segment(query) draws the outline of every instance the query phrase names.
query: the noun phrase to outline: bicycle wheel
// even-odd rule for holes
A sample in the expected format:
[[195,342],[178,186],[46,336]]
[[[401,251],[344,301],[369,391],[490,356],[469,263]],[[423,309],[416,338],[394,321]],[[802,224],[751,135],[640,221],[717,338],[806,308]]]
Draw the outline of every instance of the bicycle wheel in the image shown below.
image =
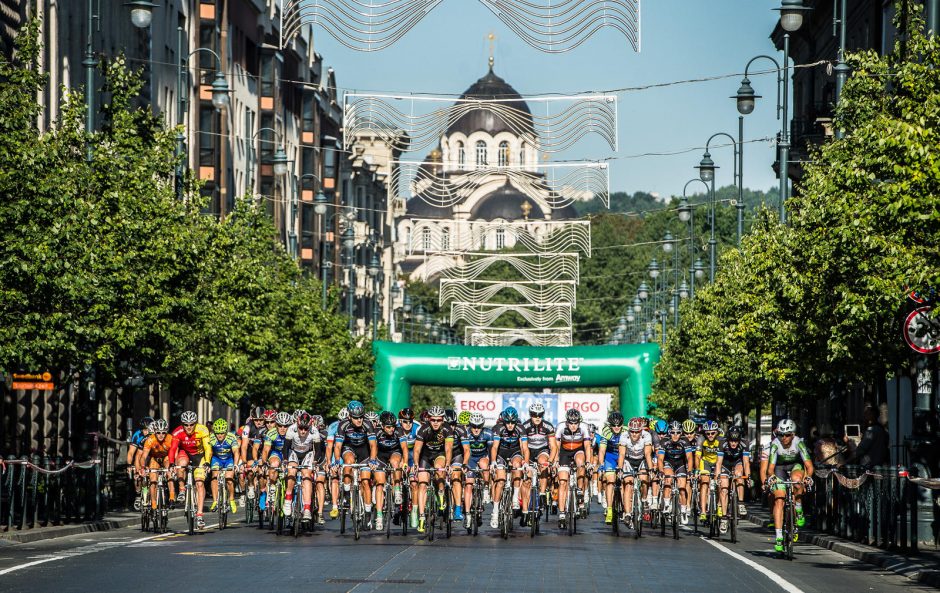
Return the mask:
[[695,487],[692,490],[691,503],[690,505],[693,518],[693,531],[695,534],[699,534],[698,528],[698,524],[700,512],[699,506],[700,504],[700,494]]
[[673,539],[679,539],[680,506],[680,495],[678,489],[674,485],[671,496],[672,505],[671,518]]
[[785,507],[784,512],[784,555],[786,559],[792,561],[793,557],[793,545],[795,524],[794,511],[793,506],[788,502]]
[[342,483],[340,486],[340,534],[345,534],[347,514],[349,509],[349,493],[344,490]]
[[567,521],[568,522],[567,527],[568,535],[573,536],[576,531],[577,509],[577,491],[575,486],[575,479],[574,472],[572,472],[569,481],[567,505],[566,505],[568,514]]
[[411,504],[411,490],[410,483],[404,482],[402,485],[402,504],[400,508],[400,518],[402,526],[402,535],[407,537],[408,531],[408,525],[410,520]]
[[[226,500],[227,492],[224,479],[220,479],[218,482],[218,493],[217,500],[218,528],[222,531],[225,527],[225,512],[228,501]],[[220,476],[224,475],[220,470]]]
[[729,492],[729,507],[727,520],[729,521],[729,534],[731,543],[737,543],[737,527],[739,507],[737,488],[733,487],[731,492]]
[[360,486],[354,485],[350,493],[350,514],[353,530],[354,540],[360,540],[362,525],[362,520],[361,516],[363,512],[361,505],[360,494]]
[[642,499],[641,490],[637,483],[633,490],[633,507],[632,511],[635,534],[635,539],[641,538],[642,534],[643,513],[642,508]]
[[503,539],[508,539],[509,534],[512,527],[512,494],[511,487],[508,482],[504,486],[499,506],[500,520],[500,532]]
[[434,540],[436,520],[438,510],[437,493],[436,487],[433,483],[433,481],[429,481],[427,488],[427,499],[425,511],[427,539],[430,543]]
[[612,510],[612,519],[611,523],[613,535],[615,536],[619,536],[620,530],[620,523],[623,505],[621,489],[619,483],[616,483],[614,487],[614,492],[611,506]]
[[442,513],[442,519],[447,540],[451,537],[452,531],[452,493],[450,484],[445,483],[444,496],[444,509]]
[[245,510],[245,515],[246,525],[250,525],[253,523],[254,519],[255,508],[253,499],[246,499]]
[[285,486],[283,481],[279,478],[276,488],[276,494],[274,503],[274,507],[270,507],[270,501],[268,501],[269,507],[275,518],[275,530],[277,535],[282,535],[284,528],[284,521],[285,517],[283,511],[284,490]]
[[660,525],[660,536],[665,538],[666,528],[666,514],[664,511],[664,490],[661,483],[660,488],[659,495],[657,499],[658,509],[655,513]]
[[537,485],[531,488],[529,497],[528,516],[530,531],[530,537],[534,538],[538,530],[538,522],[540,515],[540,511],[538,508],[538,498],[539,498]]
[[[294,537],[299,537],[302,527],[302,520],[301,522],[302,514],[302,489],[295,487],[294,498],[292,502],[291,525],[291,532]],[[298,494],[300,494],[300,498],[298,498]]]
[[386,538],[390,540],[392,520],[395,509],[393,494],[393,489],[387,481],[383,486],[384,496],[384,511],[383,509],[385,523],[384,527],[386,532]]

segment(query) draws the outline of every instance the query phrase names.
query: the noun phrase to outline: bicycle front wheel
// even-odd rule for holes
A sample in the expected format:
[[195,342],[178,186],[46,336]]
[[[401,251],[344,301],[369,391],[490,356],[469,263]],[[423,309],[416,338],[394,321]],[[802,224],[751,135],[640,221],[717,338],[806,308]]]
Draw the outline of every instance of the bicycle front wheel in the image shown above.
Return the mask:
[[359,489],[359,486],[354,486],[350,494],[350,513],[353,529],[354,540],[359,540],[361,535],[361,516],[362,512]]

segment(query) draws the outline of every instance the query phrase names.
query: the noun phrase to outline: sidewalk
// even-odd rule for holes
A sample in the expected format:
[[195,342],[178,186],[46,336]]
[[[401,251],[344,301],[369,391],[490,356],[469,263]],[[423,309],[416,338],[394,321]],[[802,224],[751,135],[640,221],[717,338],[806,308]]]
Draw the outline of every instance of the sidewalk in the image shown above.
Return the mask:
[[[804,528],[800,532],[800,543],[807,543],[877,566],[905,577],[915,582],[940,589],[940,551],[930,550],[921,550],[916,556],[905,556],[878,548],[853,542]],[[765,528],[772,521],[769,512],[761,508],[749,506],[747,521]]]
[[[12,529],[8,532],[0,532],[0,547],[7,545],[13,545],[17,543],[27,543],[86,533],[106,531],[140,524],[140,513],[131,511],[132,512],[118,512],[105,514],[104,520],[55,526],[39,527],[18,531]],[[171,519],[182,515],[182,510],[175,510],[168,513]]]

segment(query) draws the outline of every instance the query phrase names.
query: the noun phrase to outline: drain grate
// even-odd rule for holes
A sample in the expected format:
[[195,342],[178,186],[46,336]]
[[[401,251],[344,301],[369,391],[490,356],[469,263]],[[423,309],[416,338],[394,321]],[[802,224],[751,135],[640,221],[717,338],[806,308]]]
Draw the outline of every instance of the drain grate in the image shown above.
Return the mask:
[[412,579],[362,579],[340,578],[330,578],[325,581],[326,583],[349,584],[375,583],[384,584],[424,584],[426,580]]

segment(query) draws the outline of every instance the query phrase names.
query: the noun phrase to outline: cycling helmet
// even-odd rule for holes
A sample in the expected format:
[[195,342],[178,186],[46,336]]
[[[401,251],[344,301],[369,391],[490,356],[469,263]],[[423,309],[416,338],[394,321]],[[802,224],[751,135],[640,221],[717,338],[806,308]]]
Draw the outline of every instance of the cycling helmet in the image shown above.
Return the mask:
[[445,417],[445,410],[440,406],[431,406],[427,411],[428,418],[433,417]]
[[528,409],[529,413],[533,416],[542,417],[545,413],[545,409],[544,405],[540,402],[535,402],[530,405]]
[[582,416],[579,410],[573,408],[566,411],[566,421],[570,423],[580,423],[582,419]]
[[398,414],[398,419],[403,420],[414,420],[415,415],[413,409],[409,407],[401,409]]
[[152,422],[150,426],[150,431],[155,433],[159,432],[166,433],[168,430],[168,425],[166,420],[162,419],[157,419]]
[[350,418],[362,418],[365,416],[365,412],[363,404],[355,400],[350,402],[347,406],[347,410]]
[[279,412],[275,418],[276,424],[279,426],[288,426],[293,423],[292,415],[286,412]]
[[273,409],[268,409],[264,411],[263,416],[266,420],[274,420],[277,414],[277,411]]
[[703,425],[703,432],[716,432],[719,430],[719,426],[717,422],[712,420],[708,420]]
[[658,420],[655,424],[654,429],[656,433],[661,435],[666,433],[668,429],[668,424],[663,420]]
[[469,424],[471,415],[469,411],[464,410],[459,413],[457,419],[457,424],[465,426]]
[[668,432],[671,434],[681,434],[682,430],[682,425],[677,421],[673,421],[669,423]]
[[445,420],[448,424],[453,425],[457,423],[458,416],[456,411],[452,409],[446,409],[444,413]]
[[213,422],[212,427],[213,433],[218,434],[227,433],[229,429],[229,423],[225,419],[219,418]]
[[682,422],[682,431],[685,433],[693,433],[696,431],[697,427],[696,423],[692,419],[687,419]]
[[420,422],[424,424],[428,422],[430,415],[429,411],[426,409],[421,412],[420,417]]
[[624,422],[623,414],[617,411],[613,411],[608,414],[607,423],[609,426],[614,427],[622,426]]
[[646,427],[646,423],[644,418],[640,417],[634,417],[629,421],[628,428],[629,431],[642,431]]
[[319,415],[312,415],[312,424],[318,429],[322,429],[325,427],[325,423],[323,417]]
[[796,432],[796,425],[794,421],[790,419],[783,419],[779,421],[777,428],[778,435],[788,434],[792,434]]
[[365,413],[365,419],[374,425],[379,422],[379,414],[373,411]]
[[195,424],[197,421],[197,416],[194,412],[190,411],[186,411],[181,414],[181,423],[186,424]]
[[153,424],[154,420],[151,416],[145,416],[141,421],[141,428],[150,429],[151,424]]
[[348,411],[346,407],[342,407],[339,411],[337,415],[338,416],[338,420],[343,421],[347,419],[348,419],[349,415]]
[[300,416],[302,414],[306,413],[306,410],[302,409],[298,409],[293,412],[292,416],[295,420],[296,421]]
[[727,432],[727,438],[730,440],[740,440],[743,435],[743,431],[742,427],[736,425],[729,428]]
[[650,432],[654,431],[657,420],[655,418],[651,417],[648,420],[647,428]]
[[519,419],[518,411],[513,407],[509,406],[501,413],[501,417],[504,423],[517,423]]
[[313,418],[310,414],[304,411],[296,417],[296,423],[298,428],[308,428],[311,426]]
[[264,415],[264,409],[259,406],[253,408],[250,414],[249,419],[256,420],[263,419]]
[[379,417],[380,424],[384,427],[391,426],[396,426],[397,422],[395,415],[387,411],[383,411]]
[[471,414],[469,422],[469,426],[472,428],[483,428],[485,423],[485,418],[480,412],[476,412]]

